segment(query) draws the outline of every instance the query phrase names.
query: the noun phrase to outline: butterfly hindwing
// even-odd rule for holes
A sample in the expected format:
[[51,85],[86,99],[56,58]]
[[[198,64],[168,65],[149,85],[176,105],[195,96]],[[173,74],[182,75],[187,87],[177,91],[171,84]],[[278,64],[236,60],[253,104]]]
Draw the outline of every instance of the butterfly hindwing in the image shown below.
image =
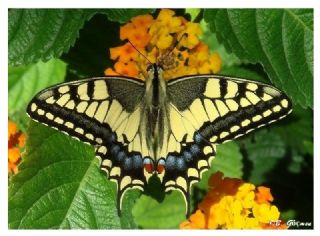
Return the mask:
[[188,214],[190,210],[190,190],[192,183],[198,182],[201,178],[201,174],[209,168],[211,160],[215,157],[215,145],[234,139],[259,127],[280,119],[286,115],[291,111],[291,104],[286,95],[273,87],[262,83],[227,77],[207,75],[191,76],[173,80],[168,82],[169,116],[169,128],[168,145],[174,148],[168,149],[168,154],[166,158],[166,170],[161,179],[166,191],[176,189],[183,193],[186,201]]
[[120,213],[122,195],[127,189],[135,187],[142,189],[146,183],[146,179],[143,167],[143,158],[142,153],[148,151],[146,147],[142,145],[143,133],[139,132],[141,101],[144,91],[143,83],[132,79],[123,78],[104,77],[66,83],[52,87],[42,91],[34,97],[27,108],[27,112],[34,120],[50,126],[62,131],[84,142],[89,143],[95,146],[96,156],[100,159],[101,169],[106,171],[110,179],[117,183],[118,191],[118,209]]

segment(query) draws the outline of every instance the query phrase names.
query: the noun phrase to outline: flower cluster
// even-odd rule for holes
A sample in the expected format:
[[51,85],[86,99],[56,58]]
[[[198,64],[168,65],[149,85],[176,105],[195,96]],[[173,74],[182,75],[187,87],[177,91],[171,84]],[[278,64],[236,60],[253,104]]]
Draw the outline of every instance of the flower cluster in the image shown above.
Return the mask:
[[108,68],[104,71],[106,75],[119,75],[135,77],[145,79],[147,75],[146,70],[150,62],[160,64],[165,70],[163,76],[165,79],[169,79],[181,76],[196,74],[207,74],[218,73],[221,68],[221,60],[218,53],[210,53],[208,46],[199,40],[202,33],[200,24],[187,21],[184,17],[179,16],[175,16],[175,12],[170,10],[165,9],[160,11],[158,15],[155,19],[150,15],[143,15],[132,18],[130,22],[121,27],[120,32],[120,39],[129,41],[122,46],[116,47],[110,49],[110,56],[112,60],[116,60],[113,68]]
[[10,174],[14,174],[18,172],[18,170],[17,166],[20,161],[21,157],[21,150],[25,145],[25,136],[22,132],[18,131],[17,132],[17,127],[15,123],[9,120],[8,125],[8,173]]
[[231,178],[223,178],[223,174],[221,172],[217,172],[210,177],[209,182],[209,191],[203,200],[199,205],[195,213],[191,215],[189,219],[181,223],[180,228],[185,229],[268,229],[272,228],[281,229],[285,229],[288,227],[283,223],[279,224],[272,224],[275,222],[279,222],[280,213],[277,207],[271,204],[273,197],[270,192],[270,189],[262,186],[257,187],[250,183],[247,183],[239,179]]

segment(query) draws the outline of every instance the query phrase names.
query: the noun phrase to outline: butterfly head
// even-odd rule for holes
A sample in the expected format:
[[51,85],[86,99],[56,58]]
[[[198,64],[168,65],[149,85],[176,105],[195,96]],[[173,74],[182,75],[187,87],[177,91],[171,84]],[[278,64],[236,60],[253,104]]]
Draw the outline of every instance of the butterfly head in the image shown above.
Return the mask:
[[155,63],[150,64],[147,68],[147,71],[149,75],[149,78],[153,78],[151,79],[157,78],[159,77],[159,73],[160,75],[163,71],[163,70],[162,66]]
[[161,66],[155,63],[151,63],[147,68],[148,75],[146,79],[146,84],[148,89],[153,88],[153,90],[158,90],[159,86],[162,87],[164,87],[160,85],[163,83],[158,81],[161,81],[163,70]]

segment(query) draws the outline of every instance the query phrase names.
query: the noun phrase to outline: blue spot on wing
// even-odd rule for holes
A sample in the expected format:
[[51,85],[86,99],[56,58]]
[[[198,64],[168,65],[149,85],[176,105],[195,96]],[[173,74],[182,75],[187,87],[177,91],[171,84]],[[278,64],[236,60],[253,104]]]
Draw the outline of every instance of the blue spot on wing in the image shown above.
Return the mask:
[[115,156],[116,154],[117,156],[117,154],[120,150],[120,146],[118,145],[113,144],[111,148],[111,154]]
[[132,162],[133,162],[132,164],[134,169],[144,168],[143,167],[143,163],[142,156],[137,154],[136,154],[132,156]]
[[184,158],[186,162],[191,162],[193,159],[192,154],[188,151],[184,151],[183,154],[183,158]]
[[200,148],[198,144],[192,144],[190,148],[191,153],[194,155],[196,155],[200,153]]
[[175,170],[176,166],[175,167],[176,163],[176,157],[172,155],[169,155],[166,159],[165,163],[165,167],[167,171],[170,171]]
[[200,144],[202,139],[201,135],[198,133],[194,136],[194,139],[195,143]]
[[120,151],[115,157],[115,160],[119,162],[124,161],[122,160],[126,157],[126,153],[124,151]]
[[179,157],[177,158],[176,159],[176,165],[177,171],[182,171],[186,170],[187,166],[186,165],[185,159],[184,161],[183,157]]
[[124,157],[123,166],[124,170],[131,170],[133,166],[132,163],[132,157],[126,157],[125,159]]

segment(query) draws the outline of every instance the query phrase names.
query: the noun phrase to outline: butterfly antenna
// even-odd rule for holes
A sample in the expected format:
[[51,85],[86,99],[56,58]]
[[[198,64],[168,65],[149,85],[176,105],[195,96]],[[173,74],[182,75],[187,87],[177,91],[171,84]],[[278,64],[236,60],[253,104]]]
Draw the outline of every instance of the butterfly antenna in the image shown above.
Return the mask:
[[130,40],[128,40],[128,41],[135,50],[141,55],[151,64],[152,64],[154,63],[150,63],[152,62],[142,53],[132,44]]

